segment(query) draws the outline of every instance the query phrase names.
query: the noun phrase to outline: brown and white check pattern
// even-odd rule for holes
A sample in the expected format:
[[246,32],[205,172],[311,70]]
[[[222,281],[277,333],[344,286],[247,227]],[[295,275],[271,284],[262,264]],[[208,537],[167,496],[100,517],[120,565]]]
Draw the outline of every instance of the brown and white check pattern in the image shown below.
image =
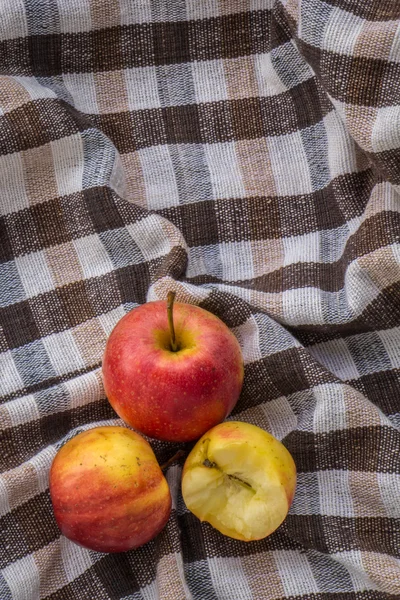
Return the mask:
[[[390,0],[3,0],[0,4],[0,458],[0,600],[283,600],[391,600],[400,596],[400,3]],[[105,555],[82,549],[61,536],[52,513],[48,487],[49,468],[58,448],[79,431],[101,424],[120,423],[105,397],[101,380],[101,358],[109,331],[128,310],[151,299],[165,298],[168,289],[176,289],[179,300],[199,304],[221,317],[239,338],[245,362],[244,390],[232,416],[261,426],[285,442],[298,466],[298,487],[288,519],[270,538],[247,544],[224,537],[186,511],[180,492],[181,463],[167,469],[174,507],[168,525],[156,539],[140,549],[120,555]],[[153,443],[159,462],[167,460],[179,446]]]

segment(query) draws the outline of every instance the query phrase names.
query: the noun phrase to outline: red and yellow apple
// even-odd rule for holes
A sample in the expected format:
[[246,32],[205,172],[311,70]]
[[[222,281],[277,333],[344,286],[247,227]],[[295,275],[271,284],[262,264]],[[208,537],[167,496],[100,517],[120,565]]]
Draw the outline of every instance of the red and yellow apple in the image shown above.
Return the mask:
[[149,443],[140,435],[124,427],[102,426],[81,433],[67,442],[58,452],[52,464],[50,475],[50,493],[56,520],[61,531],[67,538],[87,548],[102,552],[120,552],[139,547],[155,537],[165,525],[171,512],[171,497],[168,485]]
[[102,368],[105,391],[109,401],[119,416],[128,424],[150,437],[168,441],[179,441],[184,442],[197,439],[211,427],[223,421],[233,408],[240,395],[244,373],[243,360],[239,343],[231,331],[217,316],[197,306],[176,302],[172,313],[174,294],[169,293],[168,303],[164,301],[149,302],[134,309],[120,320],[111,333],[106,345]]
[[296,480],[296,468],[292,456],[280,441],[259,427],[243,422],[228,421],[216,426],[206,433],[196,444],[185,461],[182,477],[182,494],[187,508],[202,521],[206,521],[226,536],[245,541],[258,540],[270,535],[284,520],[288,512],[295,492]]

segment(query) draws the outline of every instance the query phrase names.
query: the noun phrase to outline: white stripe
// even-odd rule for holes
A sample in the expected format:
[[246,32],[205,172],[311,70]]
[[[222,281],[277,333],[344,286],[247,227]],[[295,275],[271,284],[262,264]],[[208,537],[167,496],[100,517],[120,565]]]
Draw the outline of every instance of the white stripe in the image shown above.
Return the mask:
[[11,591],[12,597],[13,600],[40,600],[40,576],[38,568],[33,555],[28,555],[23,558],[9,565],[2,570],[2,574],[8,585]]
[[282,551],[274,551],[273,555],[276,562],[283,587],[286,596],[296,596],[307,595],[321,592],[315,579],[310,565],[305,555],[296,550],[284,550]]

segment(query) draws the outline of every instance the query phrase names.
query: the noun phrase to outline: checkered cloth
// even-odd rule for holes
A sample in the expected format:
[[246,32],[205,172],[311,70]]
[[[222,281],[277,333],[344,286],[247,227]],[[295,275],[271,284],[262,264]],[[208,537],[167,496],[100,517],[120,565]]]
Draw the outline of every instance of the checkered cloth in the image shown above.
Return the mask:
[[[395,0],[0,0],[0,390],[1,451],[0,502],[0,600],[248,600],[252,599],[377,600],[400,598],[400,3]],[[224,537],[188,512],[179,493],[182,461],[167,470],[174,508],[165,530],[153,541],[135,551],[113,556],[85,550],[61,536],[53,516],[48,488],[49,467],[60,446],[83,429],[119,422],[104,395],[99,368],[107,336],[120,318],[136,305],[165,296],[173,288],[179,300],[200,305],[220,316],[239,338],[245,361],[245,384],[232,417],[260,425],[283,441],[297,462],[299,487],[285,524],[265,540],[246,544]],[[153,443],[159,461],[172,457],[178,445]]]

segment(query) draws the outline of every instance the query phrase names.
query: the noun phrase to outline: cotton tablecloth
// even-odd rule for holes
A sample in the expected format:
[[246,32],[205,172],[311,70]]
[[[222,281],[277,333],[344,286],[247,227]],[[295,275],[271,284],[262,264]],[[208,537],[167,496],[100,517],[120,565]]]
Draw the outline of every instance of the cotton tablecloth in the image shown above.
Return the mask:
[[[0,419],[1,423],[0,530],[0,600],[279,600],[382,600],[400,598],[400,2],[396,0],[0,0]],[[198,304],[221,317],[239,339],[245,362],[245,388],[230,418],[255,423],[279,438],[292,453],[298,468],[297,492],[286,522],[265,540],[246,543],[227,538],[193,516],[184,505],[179,488],[183,459],[166,470],[174,503],[171,518],[160,536],[140,549],[122,554],[101,554],[81,548],[60,535],[52,511],[48,487],[49,467],[59,447],[79,432],[101,424],[121,424],[105,397],[101,379],[101,360],[108,334],[126,312],[147,301],[166,298],[168,290],[175,290],[180,301]],[[161,463],[171,457],[180,445],[151,442]]]

